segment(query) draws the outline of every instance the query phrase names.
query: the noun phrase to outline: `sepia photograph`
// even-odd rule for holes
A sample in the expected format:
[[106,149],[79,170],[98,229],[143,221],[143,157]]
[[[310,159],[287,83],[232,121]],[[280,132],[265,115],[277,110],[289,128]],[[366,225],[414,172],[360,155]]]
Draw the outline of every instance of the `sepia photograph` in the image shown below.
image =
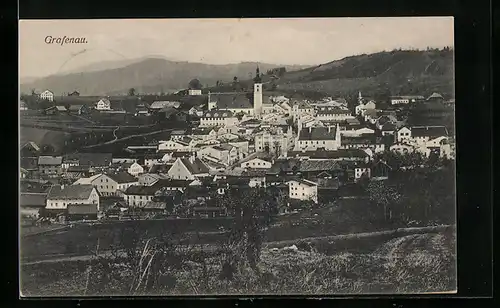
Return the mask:
[[346,18],[99,19],[19,20],[19,293],[21,297],[132,296],[212,296],[297,295],[315,296],[358,295],[436,294],[457,293],[454,47],[454,17],[360,17]]

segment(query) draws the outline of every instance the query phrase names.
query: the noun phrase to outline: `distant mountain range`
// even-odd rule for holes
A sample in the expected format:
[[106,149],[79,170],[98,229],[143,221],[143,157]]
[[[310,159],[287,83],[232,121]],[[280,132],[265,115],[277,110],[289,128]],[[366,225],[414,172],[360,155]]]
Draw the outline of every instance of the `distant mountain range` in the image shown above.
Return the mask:
[[250,62],[244,62],[236,64],[217,65],[198,63],[174,61],[162,57],[154,56],[145,58],[127,60],[109,61],[92,64],[59,74],[35,79],[21,80],[20,88],[22,93],[31,93],[32,88],[38,92],[49,89],[57,95],[78,91],[82,95],[113,95],[126,94],[130,88],[134,88],[137,93],[153,93],[174,91],[187,88],[189,81],[195,78],[199,79],[203,86],[214,86],[217,81],[230,82],[235,76],[240,79],[247,79],[254,75],[257,67],[264,72],[272,68],[284,67],[288,70],[296,70],[308,67],[304,65],[284,65]]
[[[399,50],[353,56],[316,66],[292,66],[250,62],[245,62],[236,64],[218,65],[174,61],[160,57],[151,57],[133,60],[104,62],[90,65],[68,74],[46,77],[26,82],[21,84],[21,93],[30,93],[32,88],[38,91],[49,89],[59,95],[77,90],[83,95],[115,95],[126,94],[131,87],[138,93],[150,93],[167,92],[187,88],[189,81],[195,78],[199,79],[204,87],[209,87],[213,91],[217,91],[216,83],[219,79],[226,84],[223,88],[227,90],[235,75],[248,88],[254,75],[257,65],[264,74],[263,81],[267,83],[273,82],[278,90],[289,91],[309,91],[325,93],[334,96],[345,96],[362,91],[363,95],[371,96],[381,92],[389,92],[393,95],[429,95],[435,91],[449,97],[454,97],[454,63],[453,50],[448,49],[436,50],[425,51]],[[280,77],[265,75],[268,70],[285,66],[287,72]]]

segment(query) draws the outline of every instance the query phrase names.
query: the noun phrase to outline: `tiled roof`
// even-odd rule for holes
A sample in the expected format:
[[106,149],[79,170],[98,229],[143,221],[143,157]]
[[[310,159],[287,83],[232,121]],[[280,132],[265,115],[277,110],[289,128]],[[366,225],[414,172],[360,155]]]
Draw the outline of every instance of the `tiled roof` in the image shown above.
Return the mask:
[[45,207],[45,203],[47,195],[46,193],[22,193],[20,194],[19,205],[22,207]]
[[211,127],[209,128],[199,128],[193,129],[191,134],[194,135],[207,135],[214,129]]
[[66,171],[67,172],[88,172],[90,171],[88,166],[69,166]]
[[162,109],[166,107],[172,107],[176,108],[180,106],[180,102],[172,101],[154,101],[150,106],[151,109]]
[[318,110],[317,113],[318,115],[325,114],[351,114],[351,112],[352,111],[338,108],[331,108],[333,109],[323,110]]
[[411,133],[412,137],[433,137],[448,136],[448,132],[445,126],[419,126],[417,127],[412,127],[411,129]]
[[371,136],[366,136],[354,137],[346,136],[342,138],[342,144],[373,144],[378,142],[378,139],[374,136],[369,135]]
[[56,156],[58,157],[50,156],[40,156],[38,159],[38,165],[61,165],[62,163],[62,156]]
[[443,99],[443,96],[440,94],[435,92],[427,98],[427,100],[434,99]]
[[163,210],[167,208],[166,202],[151,201],[147,201],[142,207],[144,209],[154,209]]
[[124,193],[126,195],[139,195],[154,196],[155,194],[162,186],[160,186],[158,182],[153,185],[149,186],[135,185],[129,186]]
[[202,174],[210,172],[208,168],[199,158],[195,158],[193,162],[191,162],[189,158],[182,158],[180,159],[182,163],[183,164],[184,164],[191,174],[195,175],[198,174]]
[[110,153],[79,153],[77,154],[76,154],[80,165],[96,167],[102,167],[109,166],[112,161],[112,154]]
[[93,185],[87,184],[80,185],[73,185],[65,186],[63,190],[60,185],[55,185],[51,187],[48,193],[47,199],[88,199],[91,193],[94,188]]
[[274,174],[282,172],[289,172],[298,171],[300,166],[300,161],[296,159],[278,159],[280,160],[276,160],[267,173]]
[[217,102],[217,109],[234,109],[253,108],[252,99],[246,96],[246,94],[222,93],[216,94],[210,94],[210,102]]
[[32,141],[28,141],[30,142],[26,142],[23,146],[22,144],[21,149],[24,149],[26,147],[30,147],[34,149],[36,151],[40,151],[40,147],[34,142]]
[[299,156],[298,157],[321,158],[329,158],[333,159],[344,158],[364,158],[368,156],[366,152],[360,149],[340,149],[333,151],[307,151],[303,152],[299,151],[292,151],[287,154],[291,157]]
[[111,173],[106,175],[118,183],[132,183],[137,181],[137,179],[128,173],[126,172],[121,172],[117,173]]
[[233,117],[233,113],[231,111],[223,110],[213,110],[208,112],[207,112],[202,116],[205,118],[228,118]]
[[302,172],[327,171],[332,170],[338,170],[342,169],[339,163],[333,160],[306,160],[301,162],[299,170]]
[[78,214],[82,215],[89,214],[97,214],[97,204],[69,204],[67,207],[68,214],[71,215]]
[[229,144],[218,144],[220,145],[216,145],[211,148],[213,148],[219,151],[229,151],[233,149],[235,147]]
[[67,111],[66,107],[64,106],[56,106],[56,110],[61,111]]
[[301,129],[299,136],[299,140],[335,140],[336,138],[336,127],[330,127],[330,131],[328,128],[324,127],[313,127],[309,129],[305,128]]
[[83,105],[70,105],[69,108],[70,111],[79,111],[80,109],[81,107],[82,109]]

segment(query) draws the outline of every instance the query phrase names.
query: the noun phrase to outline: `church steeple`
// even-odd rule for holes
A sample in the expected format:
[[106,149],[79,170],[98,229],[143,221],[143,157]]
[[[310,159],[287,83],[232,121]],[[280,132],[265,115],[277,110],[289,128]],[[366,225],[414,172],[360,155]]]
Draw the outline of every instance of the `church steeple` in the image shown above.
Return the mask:
[[258,65],[256,69],[256,74],[253,80],[254,80],[254,83],[261,83],[262,81],[260,74],[260,71]]

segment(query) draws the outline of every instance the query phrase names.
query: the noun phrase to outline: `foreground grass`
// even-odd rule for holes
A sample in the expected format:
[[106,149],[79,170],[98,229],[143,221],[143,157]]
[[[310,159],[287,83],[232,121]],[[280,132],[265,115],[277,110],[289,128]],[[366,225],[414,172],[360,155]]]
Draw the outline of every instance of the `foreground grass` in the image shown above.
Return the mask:
[[233,295],[250,294],[339,294],[382,293],[415,293],[453,291],[456,287],[455,256],[455,237],[440,233],[403,236],[387,241],[370,253],[354,253],[347,251],[331,253],[320,252],[313,246],[303,250],[271,249],[267,248],[263,249],[257,271],[245,265],[230,280],[220,279],[222,257],[217,255],[193,256],[180,262],[173,262],[158,273],[154,285],[146,291],[137,287],[137,268],[123,260],[107,260],[99,259],[92,262],[68,262],[51,265],[44,264],[23,266],[21,270],[22,291],[24,296],[131,295],[215,295],[229,294]]

